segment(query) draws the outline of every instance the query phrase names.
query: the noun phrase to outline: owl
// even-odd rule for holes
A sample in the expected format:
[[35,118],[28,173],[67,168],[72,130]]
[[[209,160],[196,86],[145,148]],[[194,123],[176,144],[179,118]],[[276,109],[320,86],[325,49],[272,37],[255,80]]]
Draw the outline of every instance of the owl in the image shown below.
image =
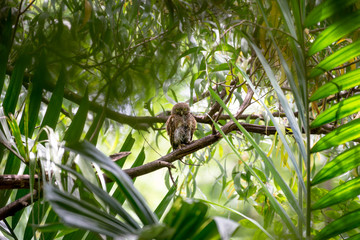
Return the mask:
[[193,134],[196,128],[197,123],[194,117],[191,115],[189,105],[186,103],[176,103],[172,109],[171,114],[166,123],[166,129],[169,136],[170,140],[173,150],[175,150],[191,142]]

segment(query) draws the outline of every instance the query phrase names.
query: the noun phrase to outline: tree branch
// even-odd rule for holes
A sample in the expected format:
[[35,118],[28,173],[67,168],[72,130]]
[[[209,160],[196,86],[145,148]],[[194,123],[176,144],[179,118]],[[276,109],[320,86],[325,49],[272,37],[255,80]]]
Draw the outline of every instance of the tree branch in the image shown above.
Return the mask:
[[39,195],[39,191],[34,189],[35,190],[31,193],[27,194],[24,196],[11,203],[0,209],[0,221],[6,218],[7,217],[12,216],[17,212],[32,204],[32,197],[33,195],[33,200],[34,202],[38,200],[40,193]]

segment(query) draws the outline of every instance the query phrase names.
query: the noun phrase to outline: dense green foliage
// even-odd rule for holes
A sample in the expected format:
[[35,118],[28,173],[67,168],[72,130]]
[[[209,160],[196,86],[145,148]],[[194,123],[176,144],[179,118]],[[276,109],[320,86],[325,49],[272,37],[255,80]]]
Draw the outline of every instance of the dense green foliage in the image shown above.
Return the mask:
[[[10,239],[100,239],[104,237],[124,239],[329,239],[358,238],[360,225],[358,140],[360,136],[359,111],[360,2],[356,0],[341,1],[269,0],[156,1],[152,0],[134,1],[86,0],[43,1],[6,0],[0,2],[0,198],[1,234]],[[165,130],[165,123],[172,105],[177,102],[188,102],[198,122],[194,143],[172,152]],[[28,207],[16,205],[18,198],[28,203]]]

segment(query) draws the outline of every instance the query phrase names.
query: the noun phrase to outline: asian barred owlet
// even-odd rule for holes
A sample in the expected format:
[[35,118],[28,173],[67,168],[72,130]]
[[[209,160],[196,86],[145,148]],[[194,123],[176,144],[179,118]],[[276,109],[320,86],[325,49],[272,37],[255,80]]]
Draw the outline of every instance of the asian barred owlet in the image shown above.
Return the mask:
[[191,115],[189,105],[186,103],[176,103],[172,109],[171,114],[166,123],[166,129],[169,136],[170,140],[173,150],[175,150],[191,142],[193,134],[196,128],[197,123],[194,117]]

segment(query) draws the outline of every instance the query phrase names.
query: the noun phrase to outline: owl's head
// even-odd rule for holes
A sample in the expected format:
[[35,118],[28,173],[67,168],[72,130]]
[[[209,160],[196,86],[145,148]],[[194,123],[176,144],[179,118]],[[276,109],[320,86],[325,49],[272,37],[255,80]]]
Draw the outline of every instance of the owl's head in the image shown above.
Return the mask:
[[178,103],[174,105],[172,109],[171,114],[179,115],[181,116],[186,115],[190,113],[190,109],[188,104],[186,103]]

